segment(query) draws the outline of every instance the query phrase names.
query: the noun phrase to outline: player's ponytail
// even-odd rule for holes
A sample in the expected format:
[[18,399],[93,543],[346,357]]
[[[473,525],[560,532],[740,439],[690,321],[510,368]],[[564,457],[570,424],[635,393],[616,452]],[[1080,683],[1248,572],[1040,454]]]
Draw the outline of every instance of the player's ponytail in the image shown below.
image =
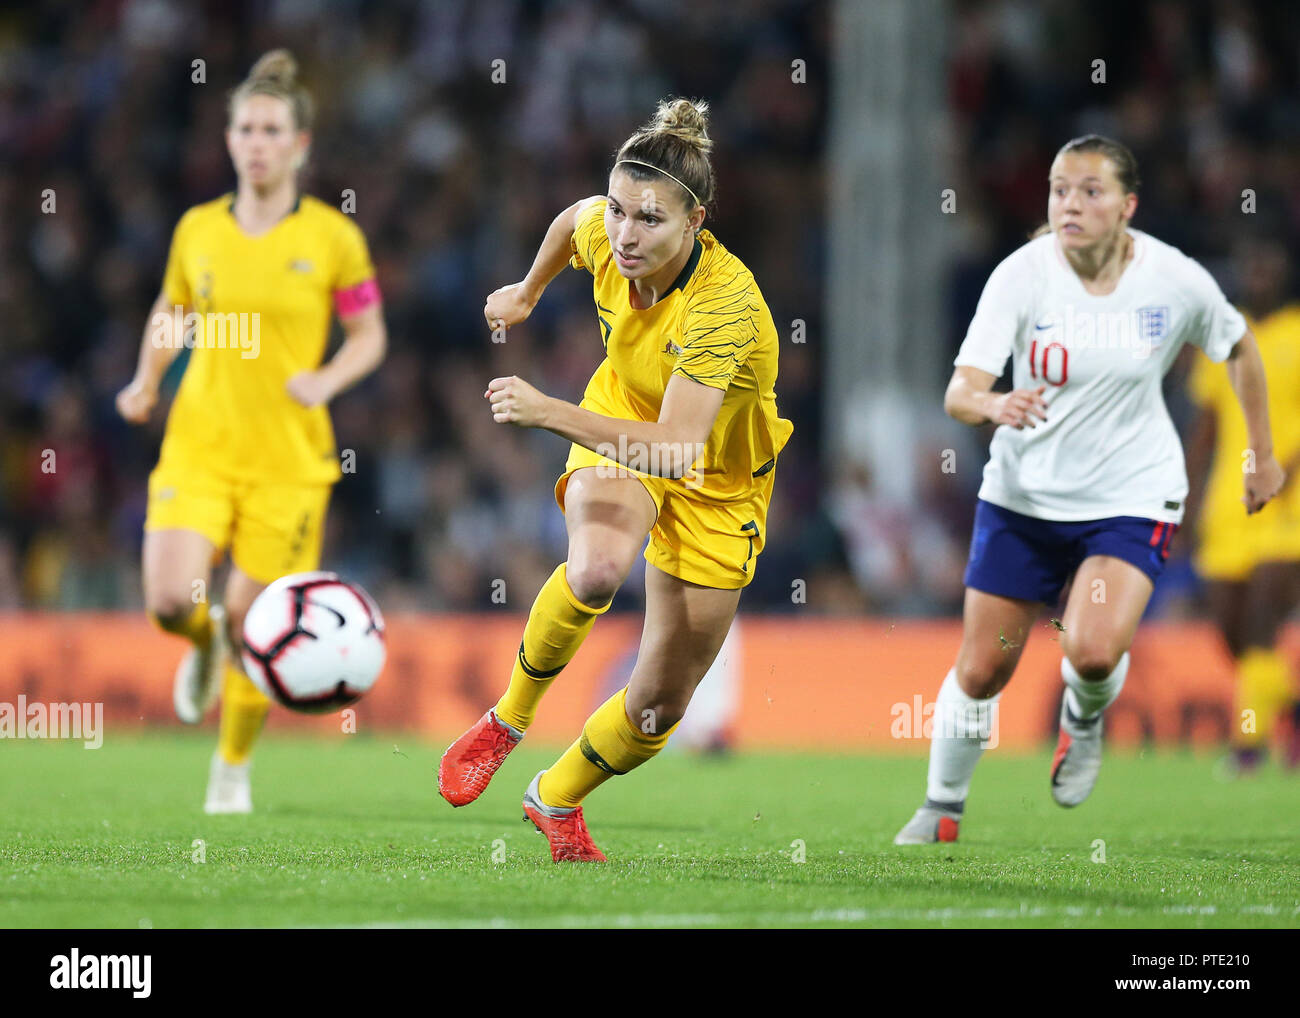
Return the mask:
[[684,206],[690,211],[700,204],[711,211],[715,198],[716,185],[709,154],[713,145],[707,133],[709,107],[706,101],[668,98],[660,101],[654,117],[624,142],[615,156],[615,166],[635,180],[646,182],[667,177],[680,185]]
[[276,49],[266,53],[255,63],[247,79],[231,92],[228,103],[228,117],[233,123],[236,107],[243,101],[253,95],[268,95],[288,102],[293,115],[295,127],[299,130],[310,130],[314,111],[311,96],[297,81],[297,61],[287,49]]

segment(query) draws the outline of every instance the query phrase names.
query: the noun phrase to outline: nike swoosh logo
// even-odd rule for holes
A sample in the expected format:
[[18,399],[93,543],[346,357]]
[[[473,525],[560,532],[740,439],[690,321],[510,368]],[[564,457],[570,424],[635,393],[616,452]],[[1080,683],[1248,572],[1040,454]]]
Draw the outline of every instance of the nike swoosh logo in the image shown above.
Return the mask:
[[1054,327],[1053,323],[1050,323],[1046,325],[1040,325],[1036,324],[1034,327],[1036,331],[1042,331],[1050,329]]

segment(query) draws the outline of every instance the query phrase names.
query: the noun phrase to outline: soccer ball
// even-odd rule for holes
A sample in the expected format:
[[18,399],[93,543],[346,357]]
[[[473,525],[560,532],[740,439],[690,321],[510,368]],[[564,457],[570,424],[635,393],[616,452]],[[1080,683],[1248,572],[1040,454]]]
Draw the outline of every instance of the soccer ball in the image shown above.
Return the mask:
[[287,575],[275,581],[257,596],[244,619],[242,657],[244,672],[265,695],[292,709],[309,713],[328,713],[354,703],[372,687],[384,666],[386,655],[384,622],[376,603],[360,586],[348,582],[331,572],[319,571]]

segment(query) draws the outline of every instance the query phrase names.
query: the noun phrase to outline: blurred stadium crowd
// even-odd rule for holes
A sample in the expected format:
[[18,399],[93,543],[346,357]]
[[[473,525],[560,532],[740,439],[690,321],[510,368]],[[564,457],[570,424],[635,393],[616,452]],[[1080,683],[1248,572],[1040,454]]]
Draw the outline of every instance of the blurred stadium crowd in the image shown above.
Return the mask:
[[[378,373],[332,405],[339,446],[356,454],[332,501],[323,563],[363,582],[390,611],[492,608],[493,579],[505,579],[508,604],[521,611],[564,552],[563,522],[551,495],[568,447],[553,435],[494,426],[480,396],[490,376],[517,373],[550,394],[577,401],[601,351],[586,275],[562,273],[528,323],[493,345],[480,311],[489,291],[522,277],[554,213],[582,196],[603,191],[611,153],[669,92],[709,99],[720,202],[708,227],[755,272],[781,333],[802,318],[809,341],[782,343],[778,403],[796,430],[779,466],[767,546],[745,609],[791,609],[791,581],[805,579],[812,611],[955,612],[978,476],[934,473],[915,504],[895,504],[878,492],[865,466],[822,462],[820,386],[826,222],[827,5],[786,0],[560,0],[363,4],[300,0],[191,6],[161,0],[44,4],[0,15],[0,555],[0,609],[134,608],[141,604],[138,563],[146,477],[156,458],[165,408],[143,431],[115,416],[112,397],[133,373],[145,313],[157,293],[172,229],[181,212],[234,186],[222,138],[226,94],[268,48],[292,48],[320,110],[304,189],[332,202],[351,188],[384,293],[392,349]],[[1258,189],[1260,214],[1300,232],[1294,55],[1279,52],[1273,7],[1093,4],[1004,2],[956,4],[948,70],[954,185],[959,191],[948,292],[954,353],[989,270],[1041,220],[1050,156],[1066,138],[1091,129],[1120,137],[1138,153],[1146,183],[1136,224],[1203,260],[1233,293],[1224,263],[1245,186]],[[619,595],[618,608],[639,605],[637,577]],[[1106,58],[1106,85],[1090,83],[1091,60]],[[807,61],[807,83],[791,82],[791,60]],[[43,190],[55,192],[56,213],[42,213]],[[494,60],[504,60],[505,83],[491,81]],[[193,60],[202,60],[205,83],[192,83]],[[185,358],[167,379],[173,392]]]

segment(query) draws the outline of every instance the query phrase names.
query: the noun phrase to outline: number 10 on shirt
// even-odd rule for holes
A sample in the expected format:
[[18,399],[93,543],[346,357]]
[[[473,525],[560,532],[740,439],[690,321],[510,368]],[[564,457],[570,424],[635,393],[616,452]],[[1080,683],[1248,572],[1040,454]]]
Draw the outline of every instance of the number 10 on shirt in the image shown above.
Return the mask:
[[[1035,379],[1041,378],[1050,384],[1057,386],[1064,385],[1068,377],[1068,352],[1065,346],[1057,341],[1043,345],[1041,357],[1041,369],[1039,365],[1039,344],[1036,339],[1031,342],[1030,357],[1030,366],[1031,376]],[[1059,363],[1050,356],[1054,349],[1060,351],[1059,364],[1059,379],[1051,376],[1058,373],[1052,369]]]

